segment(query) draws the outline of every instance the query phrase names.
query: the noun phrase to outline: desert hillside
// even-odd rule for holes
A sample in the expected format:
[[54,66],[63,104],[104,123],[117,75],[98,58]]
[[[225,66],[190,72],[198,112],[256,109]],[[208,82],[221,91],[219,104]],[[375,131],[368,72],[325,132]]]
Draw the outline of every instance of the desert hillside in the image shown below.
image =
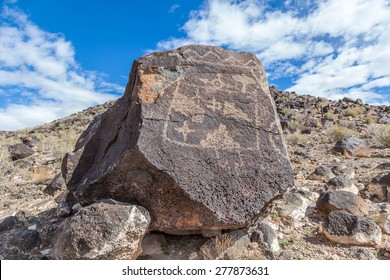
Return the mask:
[[[199,235],[171,235],[153,231],[144,238],[142,259],[196,259],[231,258],[254,259],[262,258],[275,259],[390,259],[390,125],[390,107],[366,105],[360,100],[347,99],[332,101],[322,98],[282,91],[270,86],[270,91],[276,105],[288,150],[288,154],[293,168],[295,184],[286,194],[272,201],[262,213],[262,219],[268,226],[265,235],[254,234],[261,225],[254,225],[246,231],[235,231],[231,234],[227,231],[216,237],[206,237]],[[81,112],[39,127],[12,132],[0,132],[0,254],[2,259],[53,259],[52,236],[64,218],[76,209],[68,209],[64,206],[66,186],[59,176],[63,155],[72,150],[79,136],[93,120],[115,103],[111,102]],[[369,228],[359,236],[337,234],[344,229],[336,222],[351,219],[362,227]],[[347,210],[337,217],[333,214],[335,209]],[[381,233],[376,230],[376,224],[381,228]],[[335,143],[346,138],[345,143]],[[229,254],[220,254],[228,250]]]

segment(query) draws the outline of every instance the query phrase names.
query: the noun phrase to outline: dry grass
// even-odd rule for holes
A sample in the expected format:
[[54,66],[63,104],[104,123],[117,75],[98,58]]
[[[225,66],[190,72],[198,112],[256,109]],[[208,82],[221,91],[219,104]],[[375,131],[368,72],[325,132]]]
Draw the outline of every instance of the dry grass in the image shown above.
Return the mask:
[[224,234],[217,236],[210,241],[201,247],[200,252],[205,260],[210,260],[219,259],[223,258],[223,253],[229,248],[234,245],[234,240],[232,236],[228,234]]
[[298,132],[294,132],[296,133],[291,134],[286,137],[288,143],[291,145],[307,144],[309,142],[307,138],[303,135]]
[[40,134],[35,134],[41,141],[37,149],[44,154],[51,155],[55,160],[60,161],[66,153],[73,150],[77,140],[79,136],[75,131],[68,130],[66,131],[62,131],[55,135],[50,134],[46,135]]
[[330,140],[336,142],[343,139],[344,138],[358,133],[346,127],[338,126],[335,127],[332,127],[327,130],[326,132],[329,136]]
[[33,169],[31,175],[31,182],[35,184],[42,184],[47,182],[52,179],[52,175],[51,170],[47,167],[39,167]]
[[0,174],[2,175],[12,170],[13,168],[13,166],[10,153],[9,153],[8,149],[9,148],[4,145],[1,145],[0,148]]
[[365,113],[365,108],[363,107],[356,107],[352,108],[348,108],[343,111],[343,115],[346,116],[357,117],[355,116],[361,115],[364,111]]

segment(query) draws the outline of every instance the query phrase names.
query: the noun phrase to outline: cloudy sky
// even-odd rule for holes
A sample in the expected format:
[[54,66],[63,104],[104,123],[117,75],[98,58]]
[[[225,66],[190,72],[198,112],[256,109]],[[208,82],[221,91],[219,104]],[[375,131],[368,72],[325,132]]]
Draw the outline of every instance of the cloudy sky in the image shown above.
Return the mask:
[[202,44],[217,45],[234,50],[255,52],[266,69],[270,83],[284,90],[336,99],[346,96],[360,99],[373,104],[390,104],[390,0],[287,0],[283,1],[251,0],[234,1],[222,0],[197,0],[138,1],[112,0],[108,1],[46,0],[7,0],[0,3],[0,130],[15,130],[42,124],[121,96],[127,80],[132,61],[150,51],[170,49],[189,44]]

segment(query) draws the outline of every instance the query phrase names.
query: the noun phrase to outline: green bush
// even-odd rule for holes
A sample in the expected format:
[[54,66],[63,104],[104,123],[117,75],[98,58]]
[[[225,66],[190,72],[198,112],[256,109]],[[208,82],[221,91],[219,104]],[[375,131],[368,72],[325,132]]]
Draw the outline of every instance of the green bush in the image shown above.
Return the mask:
[[327,133],[332,141],[336,142],[343,139],[344,138],[356,134],[356,132],[352,130],[345,127],[340,126],[334,126],[336,127],[332,127],[327,130]]

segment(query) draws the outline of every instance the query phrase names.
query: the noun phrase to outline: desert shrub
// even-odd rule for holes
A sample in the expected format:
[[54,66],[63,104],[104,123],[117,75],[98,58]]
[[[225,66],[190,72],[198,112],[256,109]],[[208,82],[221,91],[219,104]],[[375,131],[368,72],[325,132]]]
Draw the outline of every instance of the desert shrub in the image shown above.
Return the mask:
[[77,140],[78,136],[79,135],[72,131],[62,131],[55,135],[36,135],[41,140],[40,144],[38,148],[42,153],[47,154],[51,154],[55,160],[61,160],[65,153],[69,152],[73,150]]
[[294,133],[287,136],[287,142],[291,145],[307,144],[309,142],[307,138],[303,135],[297,132]]
[[281,113],[285,116],[288,116],[292,114],[290,113],[292,113],[290,108],[286,107],[284,107],[281,109]]
[[223,252],[224,252],[229,248],[234,245],[234,241],[233,237],[229,234],[223,234],[215,237],[212,240],[201,247],[200,252],[205,260],[221,259]]
[[365,116],[363,120],[364,120],[365,123],[370,124],[375,122],[375,118],[372,116]]
[[12,170],[13,168],[13,166],[10,153],[9,152],[8,147],[5,145],[1,145],[0,148],[0,174],[2,175]]
[[340,127],[345,127],[349,129],[354,130],[356,129],[356,123],[355,121],[345,120],[339,120],[337,124]]
[[329,136],[330,140],[336,142],[343,139],[344,138],[356,134],[356,132],[346,127],[340,126],[337,126],[327,129],[327,133]]
[[365,113],[365,108],[363,107],[356,107],[352,108],[348,108],[343,111],[343,115],[346,116],[357,117],[355,116],[361,115],[364,111]]
[[51,179],[52,179],[52,175],[49,168],[45,167],[39,167],[34,169],[33,169],[31,174],[30,175],[30,180],[35,184],[41,184],[46,182]]
[[325,118],[334,122],[336,122],[338,119],[338,117],[334,114],[330,112],[328,112],[324,114]]

